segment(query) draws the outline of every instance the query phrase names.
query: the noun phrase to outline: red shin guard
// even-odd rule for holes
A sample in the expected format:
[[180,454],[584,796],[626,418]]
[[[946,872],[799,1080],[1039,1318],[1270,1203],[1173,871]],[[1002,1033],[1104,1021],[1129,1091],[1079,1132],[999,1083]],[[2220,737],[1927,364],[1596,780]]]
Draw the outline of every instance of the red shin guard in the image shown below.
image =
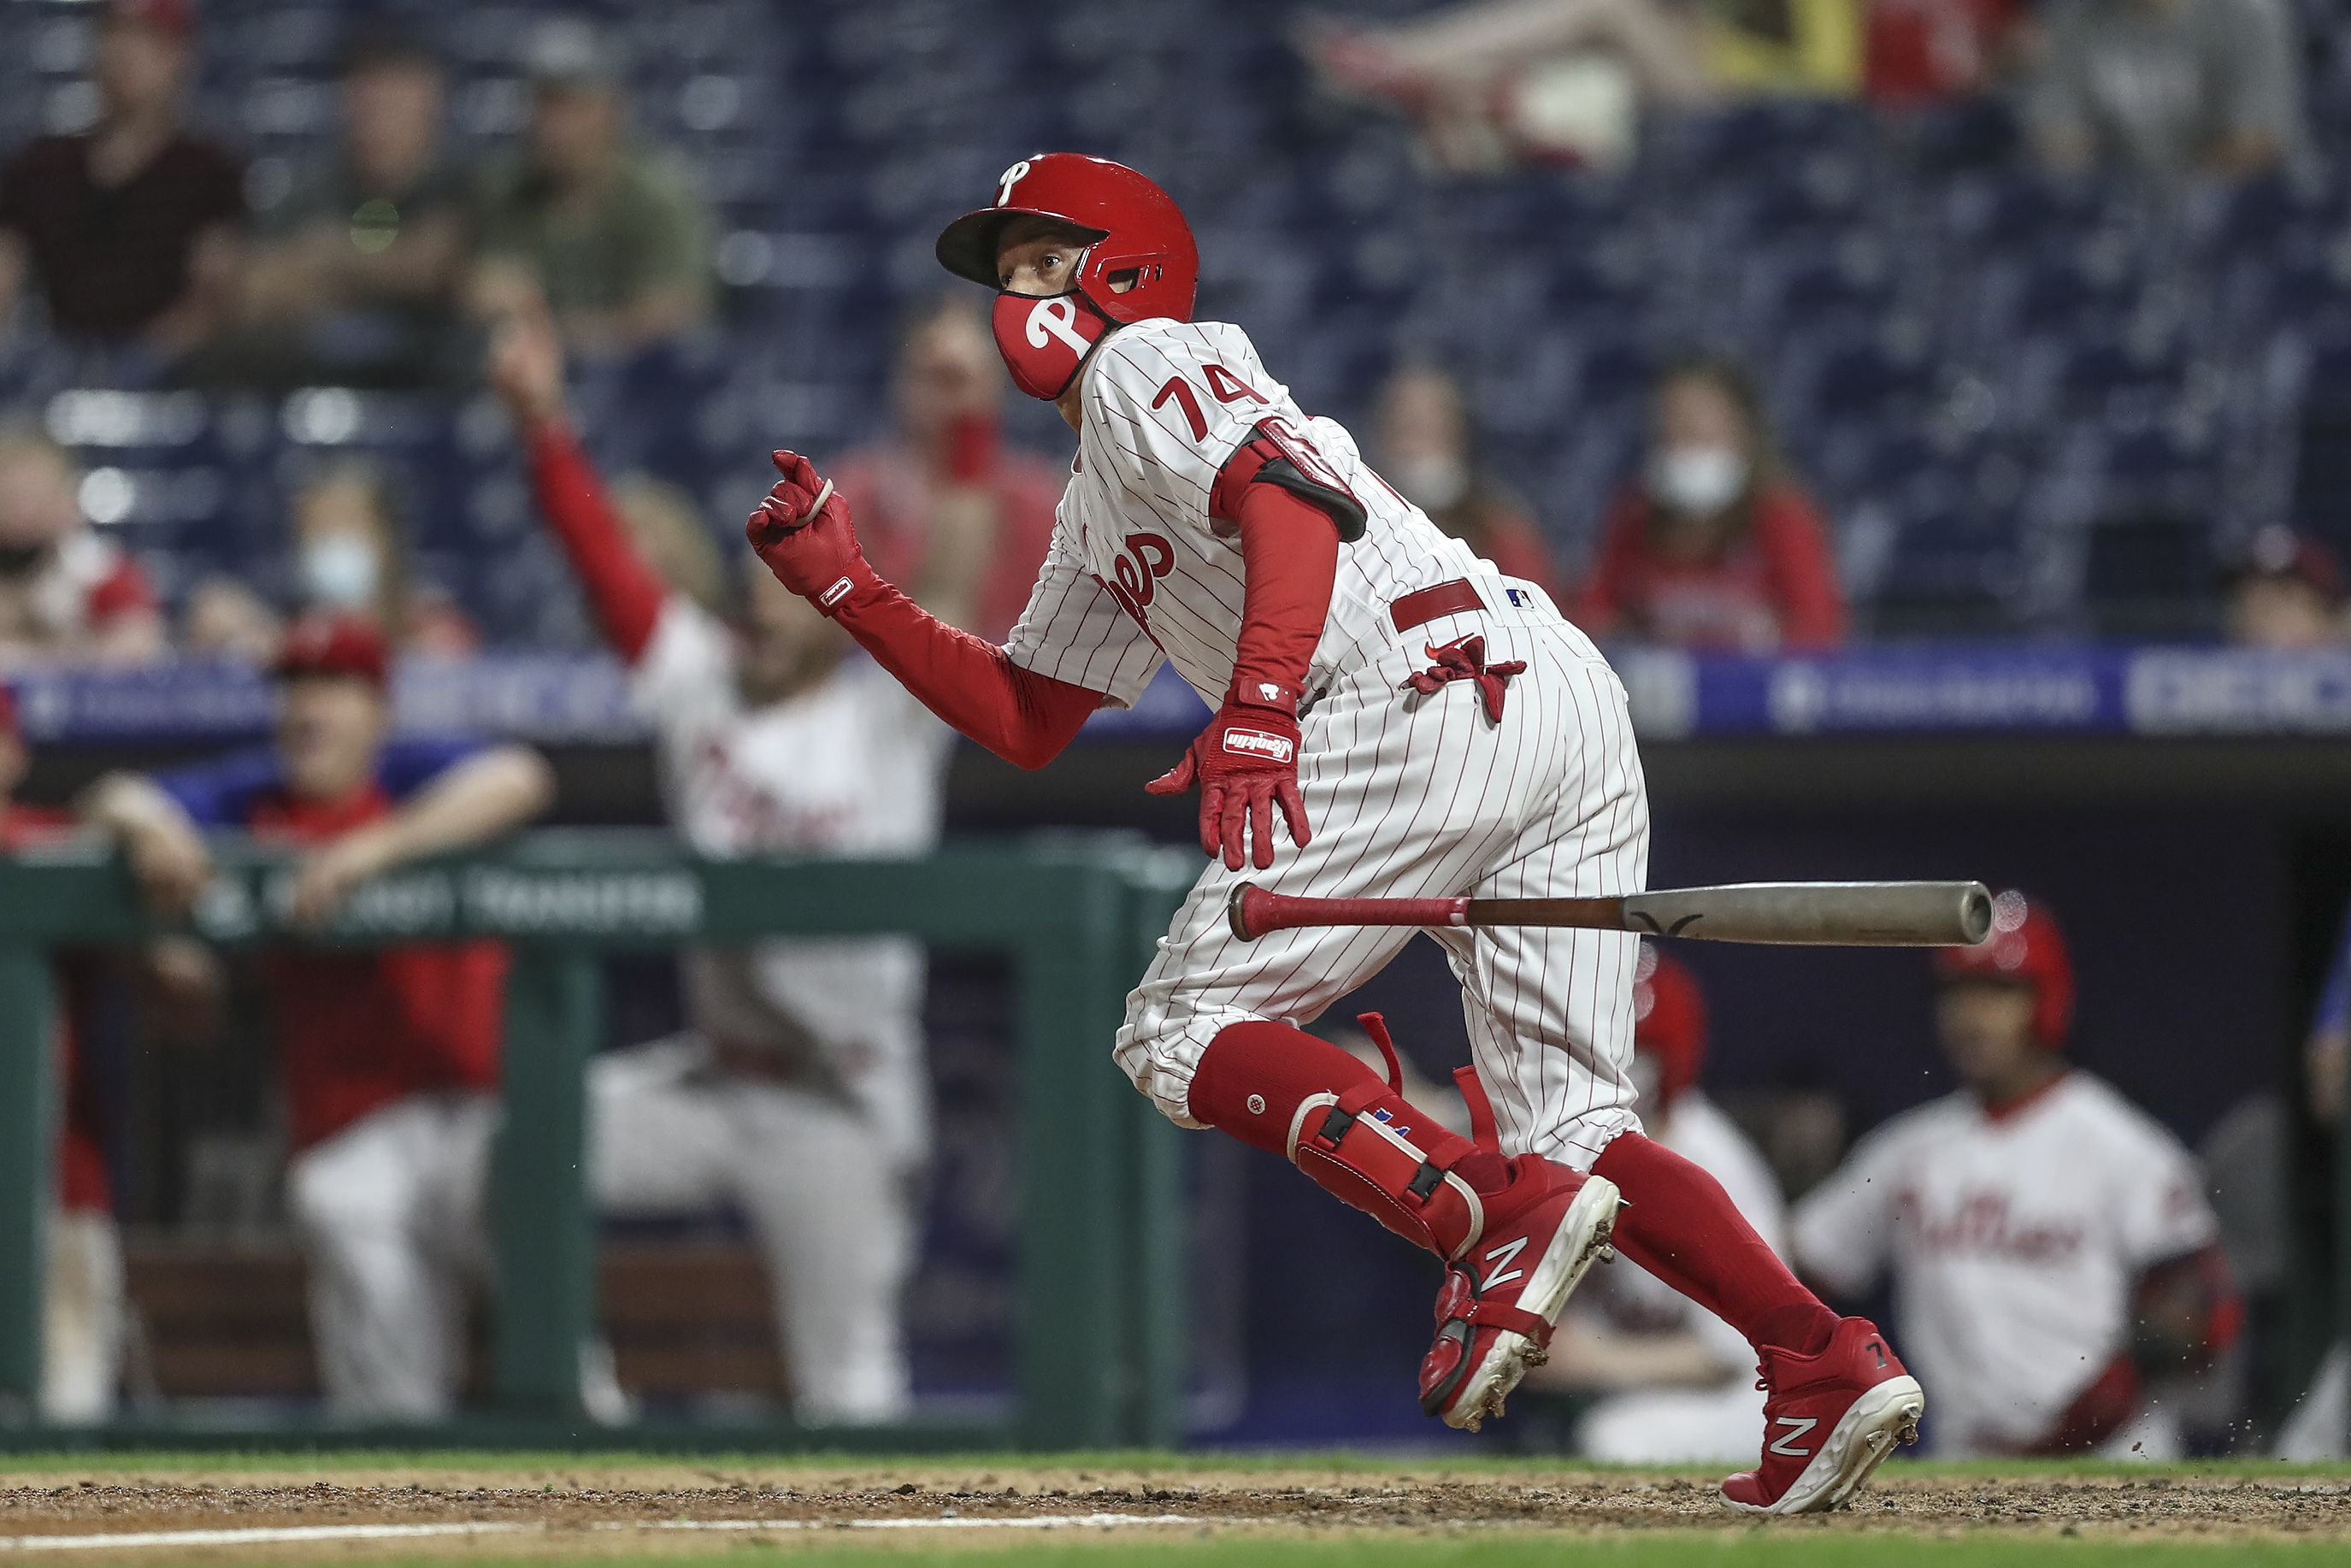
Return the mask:
[[1838,1318],[1802,1284],[1739,1212],[1719,1182],[1699,1166],[1644,1136],[1627,1132],[1612,1140],[1595,1163],[1594,1172],[1617,1185],[1625,1201],[1615,1220],[1613,1240],[1622,1254],[1736,1328],[1760,1349],[1768,1346],[1803,1354],[1817,1354],[1834,1330]]
[[[1498,1154],[1449,1131],[1346,1051],[1287,1025],[1265,1020],[1231,1025],[1218,1033],[1200,1060],[1187,1094],[1192,1116],[1255,1146],[1282,1155],[1322,1186],[1416,1244],[1449,1261],[1474,1242],[1484,1228],[1483,1197],[1510,1185],[1510,1168]],[[1363,1019],[1394,1064],[1394,1051],[1375,1014]]]

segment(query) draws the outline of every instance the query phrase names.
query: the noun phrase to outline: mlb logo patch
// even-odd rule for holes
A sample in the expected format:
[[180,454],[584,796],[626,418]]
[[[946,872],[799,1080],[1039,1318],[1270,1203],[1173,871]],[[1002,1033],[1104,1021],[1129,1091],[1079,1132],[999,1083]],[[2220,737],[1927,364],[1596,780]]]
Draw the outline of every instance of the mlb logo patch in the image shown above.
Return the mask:
[[1530,608],[1532,603],[1532,595],[1526,591],[1517,588],[1506,588],[1506,596],[1512,606],[1520,608]]

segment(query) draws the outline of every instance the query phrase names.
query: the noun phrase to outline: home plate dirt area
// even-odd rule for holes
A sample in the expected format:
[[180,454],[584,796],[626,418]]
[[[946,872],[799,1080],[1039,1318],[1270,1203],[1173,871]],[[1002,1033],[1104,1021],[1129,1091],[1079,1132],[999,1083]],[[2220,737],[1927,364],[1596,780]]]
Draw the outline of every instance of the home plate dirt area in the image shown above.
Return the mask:
[[1939,1561],[2116,1560],[2113,1548],[2132,1544],[2131,1560],[2351,1561],[2351,1472],[2240,1462],[2205,1466],[1890,1466],[1848,1511],[1822,1520],[1753,1521],[1720,1506],[1711,1475],[1599,1469],[1537,1460],[1398,1461],[1363,1457],[1145,1456],[1107,1458],[906,1460],[327,1454],[239,1457],[110,1455],[0,1458],[0,1561],[451,1561],[701,1555],[737,1560],[747,1546],[798,1553],[854,1547],[853,1561],[1015,1549],[1015,1560],[1317,1561],[1343,1545],[1345,1562],[1425,1561],[1451,1560],[1447,1543],[1488,1542],[1482,1563],[1510,1563],[1544,1542],[1553,1563],[1565,1536],[1618,1547],[1593,1560],[1622,1563],[1791,1561],[1873,1560],[1898,1536],[1962,1552],[1927,1552]]

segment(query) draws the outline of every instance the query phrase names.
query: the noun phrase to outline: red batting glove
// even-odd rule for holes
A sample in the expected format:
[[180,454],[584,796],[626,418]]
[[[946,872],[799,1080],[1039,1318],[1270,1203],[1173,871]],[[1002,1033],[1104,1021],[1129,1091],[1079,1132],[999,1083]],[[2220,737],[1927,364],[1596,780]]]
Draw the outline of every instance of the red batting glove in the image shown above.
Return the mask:
[[1199,831],[1203,852],[1212,857],[1221,852],[1228,869],[1239,870],[1245,862],[1245,831],[1253,844],[1253,865],[1263,871],[1273,864],[1272,810],[1278,802],[1295,845],[1308,844],[1311,836],[1297,778],[1301,734],[1295,716],[1284,708],[1239,702],[1229,695],[1206,728],[1190,745],[1175,767],[1144,787],[1155,795],[1176,795],[1200,784]]
[[853,529],[846,501],[818,476],[807,457],[779,449],[770,455],[782,478],[747,520],[746,536],[752,549],[780,581],[830,616],[857,586],[879,579],[864,558]]

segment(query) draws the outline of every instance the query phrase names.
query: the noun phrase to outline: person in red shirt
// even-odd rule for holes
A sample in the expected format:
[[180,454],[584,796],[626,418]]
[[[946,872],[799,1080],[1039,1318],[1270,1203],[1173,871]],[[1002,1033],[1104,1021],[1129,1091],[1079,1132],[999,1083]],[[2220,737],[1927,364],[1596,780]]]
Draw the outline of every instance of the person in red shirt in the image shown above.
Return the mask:
[[832,472],[837,489],[855,509],[871,559],[898,580],[917,584],[916,600],[949,623],[994,640],[1007,636],[1025,605],[1048,546],[1065,476],[1052,465],[1003,443],[999,419],[1004,374],[983,320],[961,301],[942,300],[912,323],[900,346],[893,388],[895,430],[843,458]]
[[1452,375],[1433,366],[1410,364],[1395,371],[1382,388],[1377,405],[1375,470],[1444,531],[1461,539],[1506,575],[1532,582],[1557,601],[1560,580],[1549,545],[1518,497],[1504,490],[1479,463],[1477,438],[1462,389]]
[[148,663],[162,655],[163,627],[153,588],[135,558],[89,528],[78,497],[81,480],[72,458],[63,448],[36,430],[21,427],[0,430],[0,663],[74,660],[112,664]]
[[[120,1239],[114,1220],[102,1115],[80,1042],[95,974],[88,955],[65,955],[57,964],[57,1038],[64,1094],[55,1207],[50,1218],[39,1410],[47,1422],[74,1424],[100,1420],[111,1411],[120,1373],[125,1317]],[[27,804],[14,798],[30,766],[12,691],[0,685],[0,856],[13,856],[68,836],[76,825],[70,810]]]
[[[495,1127],[507,953],[499,943],[475,941],[368,949],[276,948],[263,956],[260,973],[273,1020],[293,1153],[287,1191],[308,1257],[312,1325],[325,1392],[339,1414],[381,1419],[427,1419],[448,1413],[462,1380],[464,1286],[482,1248],[481,1207],[489,1139]],[[274,746],[157,778],[119,773],[99,781],[83,801],[83,818],[116,836],[152,904],[166,914],[187,910],[213,874],[204,831],[232,828],[302,852],[289,896],[296,924],[325,922],[360,882],[418,859],[480,843],[537,816],[553,797],[549,768],[528,747],[391,738],[386,644],[366,620],[318,614],[291,627],[278,654],[279,711]]]
[[1823,519],[1777,454],[1759,394],[1744,370],[1727,361],[1698,359],[1667,368],[1655,389],[1651,444],[1643,473],[1612,503],[1594,568],[1576,601],[1572,617],[1593,636],[1623,635],[1687,646],[1763,652],[1778,647],[1814,648],[1838,644],[1847,633],[1846,610]]

